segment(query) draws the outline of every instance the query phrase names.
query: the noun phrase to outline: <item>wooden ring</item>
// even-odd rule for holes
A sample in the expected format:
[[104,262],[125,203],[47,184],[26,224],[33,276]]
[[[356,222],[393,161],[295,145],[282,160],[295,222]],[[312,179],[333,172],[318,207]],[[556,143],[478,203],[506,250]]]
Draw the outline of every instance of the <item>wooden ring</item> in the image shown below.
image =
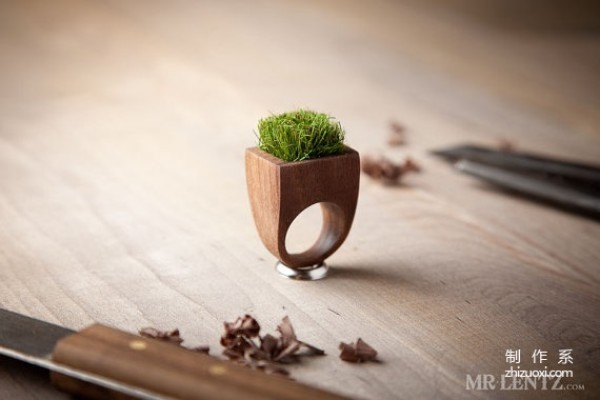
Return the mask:
[[[246,178],[253,217],[261,240],[268,250],[283,263],[292,268],[303,268],[321,263],[338,249],[347,237],[352,224],[357,204],[360,174],[360,161],[359,154],[347,146],[343,154],[298,162],[286,162],[256,148],[246,149]],[[290,226],[294,220],[303,210],[316,203],[320,203],[323,215],[323,223],[320,235],[312,247],[302,253],[289,253],[285,247],[285,239]]]

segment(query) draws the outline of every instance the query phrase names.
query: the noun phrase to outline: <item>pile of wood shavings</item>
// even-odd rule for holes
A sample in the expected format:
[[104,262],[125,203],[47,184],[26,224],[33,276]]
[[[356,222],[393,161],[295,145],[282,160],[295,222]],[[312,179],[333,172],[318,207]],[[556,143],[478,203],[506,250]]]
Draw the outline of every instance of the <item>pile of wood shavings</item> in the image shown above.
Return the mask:
[[[283,366],[299,362],[301,356],[325,355],[324,351],[297,338],[289,317],[284,317],[277,328],[277,336],[269,334],[260,337],[261,325],[251,316],[246,314],[242,317],[238,317],[234,322],[224,322],[225,330],[219,341],[224,348],[223,353],[229,360],[251,368],[261,370],[268,374],[276,374],[289,376],[289,371]],[[346,362],[358,363],[376,360],[377,352],[360,338],[355,343],[347,344],[341,341],[339,348],[341,352],[339,357]],[[170,343],[188,350],[209,354],[209,346],[200,346],[192,348],[182,346],[183,340],[178,329],[170,331],[163,331],[149,327],[138,330],[141,336]]]
[[260,337],[260,326],[256,320],[248,314],[233,322],[224,324],[225,332],[221,338],[221,343],[225,348],[223,354],[231,360],[235,361],[254,369],[261,369],[268,373],[274,373],[288,375],[288,371],[279,364],[290,364],[298,361],[298,357],[302,355],[324,355],[325,351],[297,339],[292,325],[288,317],[284,317],[281,323],[277,328],[278,337],[268,334]]

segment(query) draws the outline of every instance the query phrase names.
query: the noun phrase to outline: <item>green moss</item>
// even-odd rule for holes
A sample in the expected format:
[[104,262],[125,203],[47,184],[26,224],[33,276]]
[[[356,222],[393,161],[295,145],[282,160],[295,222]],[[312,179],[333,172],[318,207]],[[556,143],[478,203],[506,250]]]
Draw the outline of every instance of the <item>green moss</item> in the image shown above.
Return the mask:
[[268,117],[260,120],[258,126],[259,148],[264,151],[286,161],[299,161],[337,154],[343,152],[344,131],[339,123],[329,115],[308,110],[299,109],[294,111]]

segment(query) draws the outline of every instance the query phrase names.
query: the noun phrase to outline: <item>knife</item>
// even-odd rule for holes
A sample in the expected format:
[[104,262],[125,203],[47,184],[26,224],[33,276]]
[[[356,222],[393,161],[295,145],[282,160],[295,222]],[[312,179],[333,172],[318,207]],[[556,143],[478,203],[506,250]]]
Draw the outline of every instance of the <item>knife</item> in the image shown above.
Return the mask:
[[434,154],[454,163],[457,170],[493,184],[555,205],[568,210],[577,212],[596,219],[600,219],[600,167],[592,165],[551,158],[529,153],[496,150],[479,146],[469,145],[461,145],[453,147],[434,151]]
[[312,399],[339,400],[345,397],[299,383],[282,376],[271,375],[153,339],[141,337],[97,323],[78,332],[0,308],[0,354],[51,370],[51,381],[58,389],[90,399],[224,399],[284,399],[295,400]]
[[524,174],[533,175],[546,179],[559,181],[563,184],[570,184],[575,185],[582,189],[588,188],[597,190],[600,183],[600,167],[573,161],[547,157],[536,154],[522,152],[499,150],[473,145],[466,144],[433,151],[433,154],[452,162],[465,160],[505,170],[510,170]]

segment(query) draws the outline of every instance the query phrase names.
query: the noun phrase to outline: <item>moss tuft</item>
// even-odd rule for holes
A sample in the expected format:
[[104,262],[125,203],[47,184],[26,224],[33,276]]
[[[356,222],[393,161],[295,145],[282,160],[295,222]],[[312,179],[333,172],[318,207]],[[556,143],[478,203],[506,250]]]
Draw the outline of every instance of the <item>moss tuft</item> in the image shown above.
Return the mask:
[[339,123],[329,115],[308,110],[299,109],[294,111],[268,117],[260,120],[258,126],[259,148],[285,161],[299,161],[337,154],[343,152],[344,131]]

